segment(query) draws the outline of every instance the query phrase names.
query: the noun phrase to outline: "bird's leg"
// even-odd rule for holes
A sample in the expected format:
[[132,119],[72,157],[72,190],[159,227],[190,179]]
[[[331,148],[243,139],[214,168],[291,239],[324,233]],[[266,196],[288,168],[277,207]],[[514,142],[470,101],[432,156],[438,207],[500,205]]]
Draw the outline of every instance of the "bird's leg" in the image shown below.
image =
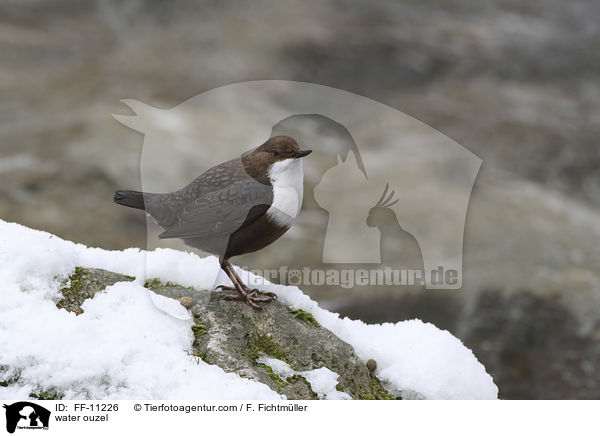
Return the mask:
[[232,282],[233,286],[219,285],[215,288],[217,289],[232,291],[240,293],[248,294],[248,290],[239,278],[229,261],[223,260],[220,263],[221,267],[225,272]]
[[265,301],[273,300],[277,300],[277,296],[275,293],[271,292],[262,291],[256,288],[251,289],[246,286],[242,281],[232,264],[230,263],[231,272],[235,277],[238,282],[242,285],[244,289],[249,295],[253,297],[257,297],[261,296],[270,299]]
[[267,302],[276,299],[270,296],[266,297],[258,296],[257,290],[251,290],[246,286],[243,283],[235,271],[233,265],[227,260],[223,260],[221,263],[221,267],[225,272],[233,283],[234,287],[222,286],[224,285],[217,286],[218,289],[231,290],[235,290],[238,294],[229,294],[221,297],[226,300],[238,300],[243,301],[247,304],[256,309],[262,309],[257,303],[260,302]]

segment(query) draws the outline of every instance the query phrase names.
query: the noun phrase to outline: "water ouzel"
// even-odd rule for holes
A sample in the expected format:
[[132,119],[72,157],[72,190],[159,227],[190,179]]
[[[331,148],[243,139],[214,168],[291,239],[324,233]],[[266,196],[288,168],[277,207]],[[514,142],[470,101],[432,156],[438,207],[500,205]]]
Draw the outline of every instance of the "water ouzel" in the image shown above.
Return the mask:
[[261,308],[257,303],[270,301],[276,298],[275,294],[249,288],[241,281],[229,259],[234,256],[256,251],[268,246],[284,234],[292,225],[301,207],[303,194],[303,171],[301,158],[309,154],[312,150],[301,150],[294,138],[287,136],[273,136],[261,145],[235,158],[209,169],[186,186],[172,193],[145,193],[137,191],[121,190],[115,192],[114,201],[120,205],[145,210],[164,230],[158,238],[180,238],[189,246],[201,249],[219,257],[221,267],[232,281],[233,286],[218,286],[220,288],[237,292],[223,296],[228,300],[240,300],[255,308]]

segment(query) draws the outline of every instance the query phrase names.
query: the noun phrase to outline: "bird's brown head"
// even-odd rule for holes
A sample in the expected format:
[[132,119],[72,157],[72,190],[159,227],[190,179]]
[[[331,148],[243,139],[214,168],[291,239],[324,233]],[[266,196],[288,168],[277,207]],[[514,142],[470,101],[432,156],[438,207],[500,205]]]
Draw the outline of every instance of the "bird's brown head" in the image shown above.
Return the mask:
[[260,180],[267,180],[268,175],[272,165],[278,162],[289,161],[299,159],[310,154],[313,150],[301,150],[300,147],[292,137],[286,136],[274,136],[258,147],[242,155],[242,159],[245,167],[250,176]]

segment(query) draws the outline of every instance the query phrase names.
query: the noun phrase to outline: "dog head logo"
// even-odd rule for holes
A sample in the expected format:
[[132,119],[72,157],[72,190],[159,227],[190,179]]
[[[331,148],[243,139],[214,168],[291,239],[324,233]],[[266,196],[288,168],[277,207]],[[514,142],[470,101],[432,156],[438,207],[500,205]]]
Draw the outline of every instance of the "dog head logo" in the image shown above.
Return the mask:
[[51,412],[43,407],[30,402],[19,402],[9,405],[4,405],[6,417],[6,428],[9,433],[14,433],[17,428],[22,429],[48,429]]

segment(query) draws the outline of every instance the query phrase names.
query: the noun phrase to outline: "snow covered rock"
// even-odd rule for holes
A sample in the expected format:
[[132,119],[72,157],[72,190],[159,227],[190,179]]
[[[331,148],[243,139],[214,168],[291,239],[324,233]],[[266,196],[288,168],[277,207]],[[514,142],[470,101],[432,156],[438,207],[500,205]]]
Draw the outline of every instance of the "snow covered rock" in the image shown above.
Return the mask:
[[[350,399],[395,399],[382,386],[375,376],[370,375],[365,365],[356,355],[352,347],[319,325],[312,315],[302,310],[292,310],[282,303],[277,301],[264,305],[262,311],[255,310],[245,304],[228,302],[220,299],[221,293],[181,286],[170,282],[165,284],[158,279],[151,279],[144,284],[154,293],[172,300],[154,299],[159,307],[177,317],[186,318],[186,311],[183,306],[189,307],[193,322],[191,329],[194,339],[188,354],[211,365],[216,365],[225,370],[262,383],[289,399],[345,398]],[[134,280],[130,277],[96,268],[89,269],[78,267],[69,280],[69,286],[60,290],[64,297],[57,304],[57,308],[64,308],[76,314],[84,313],[80,305],[100,291],[117,282]],[[294,373],[283,376],[271,364],[275,361],[287,366]]]
[[63,308],[78,315],[83,313],[81,306],[87,298],[92,298],[97,293],[118,282],[129,281],[135,280],[135,277],[123,275],[100,269],[94,268],[89,269],[77,267],[74,274],[70,278],[69,286],[62,289],[63,298],[57,304],[57,308]]
[[[222,293],[186,288],[172,284],[164,285],[152,280],[148,286],[155,293],[178,300],[188,297],[192,299],[191,310],[194,323],[192,327],[195,337],[191,354],[210,364],[217,365],[225,370],[263,383],[289,399],[315,399],[320,396],[311,387],[308,377],[312,375],[306,372],[324,368],[338,377],[328,390],[322,392],[323,398],[337,391],[346,393],[346,398],[365,399],[394,399],[383,387],[377,378],[370,375],[365,364],[356,355],[353,348],[326,329],[320,326],[313,316],[303,310],[292,310],[282,302],[276,301],[261,305],[263,309],[258,311],[243,303],[224,301],[219,298]],[[259,361],[262,356],[280,360],[297,372],[289,378],[282,377],[270,366]]]
[[[267,304],[261,313],[239,302],[224,302],[210,289],[220,266],[214,257],[201,258],[195,254],[163,249],[147,252],[137,249],[107,251],[65,241],[51,234],[0,221],[0,398],[5,400],[31,397],[81,399],[258,399],[311,398],[334,399],[361,398],[497,399],[498,389],[471,351],[452,335],[418,319],[390,324],[370,325],[326,311],[297,288],[263,283],[261,289],[276,293],[280,301]],[[377,361],[376,374],[370,374],[364,362],[371,358]],[[238,269],[243,281],[251,285],[257,277]]]

